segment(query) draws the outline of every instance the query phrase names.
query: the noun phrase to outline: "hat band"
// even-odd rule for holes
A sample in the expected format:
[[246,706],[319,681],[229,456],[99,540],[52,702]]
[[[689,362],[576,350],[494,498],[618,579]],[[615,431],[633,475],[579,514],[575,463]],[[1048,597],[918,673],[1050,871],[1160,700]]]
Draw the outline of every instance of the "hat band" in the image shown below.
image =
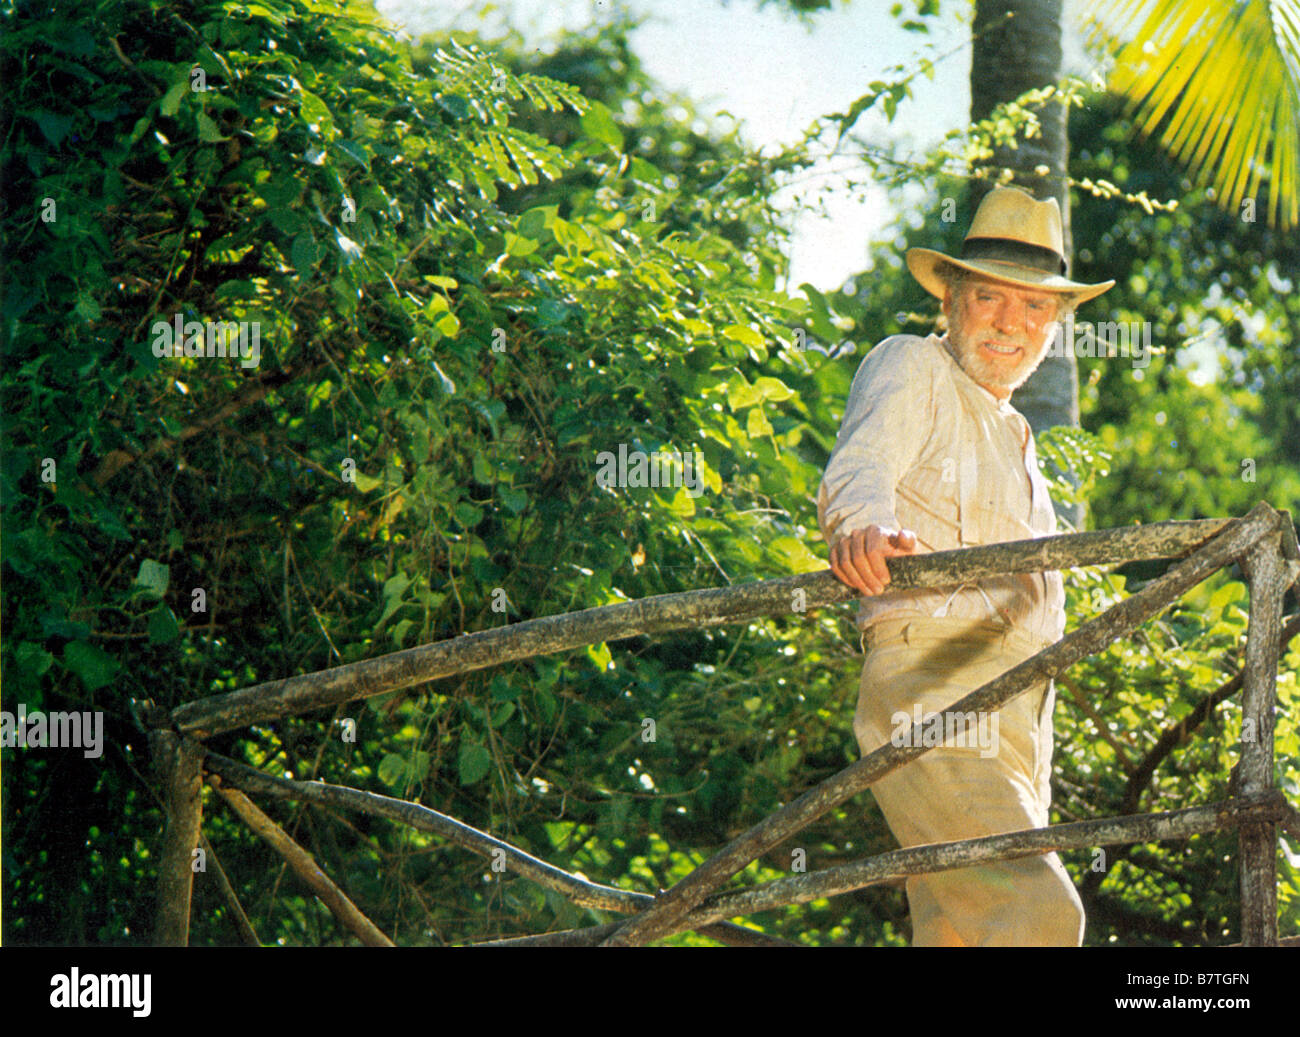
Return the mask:
[[1067,267],[1065,258],[1053,249],[1018,240],[996,237],[975,237],[964,240],[960,257],[967,260],[976,259],[1016,263],[1051,274],[1065,275]]

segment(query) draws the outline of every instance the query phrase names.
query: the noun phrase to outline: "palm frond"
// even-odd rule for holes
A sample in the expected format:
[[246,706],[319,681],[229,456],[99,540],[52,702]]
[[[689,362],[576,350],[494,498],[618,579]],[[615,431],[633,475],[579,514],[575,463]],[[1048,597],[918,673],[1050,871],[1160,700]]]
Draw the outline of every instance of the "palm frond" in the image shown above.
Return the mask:
[[1094,36],[1116,51],[1116,61],[1108,86],[1128,99],[1128,109],[1141,133],[1156,136],[1175,159],[1186,163],[1194,180],[1214,188],[1221,206],[1237,210],[1247,197],[1255,198],[1267,173],[1269,225],[1288,229],[1300,224],[1300,0],[1242,0],[1238,2],[1191,0],[1101,0],[1092,11]]

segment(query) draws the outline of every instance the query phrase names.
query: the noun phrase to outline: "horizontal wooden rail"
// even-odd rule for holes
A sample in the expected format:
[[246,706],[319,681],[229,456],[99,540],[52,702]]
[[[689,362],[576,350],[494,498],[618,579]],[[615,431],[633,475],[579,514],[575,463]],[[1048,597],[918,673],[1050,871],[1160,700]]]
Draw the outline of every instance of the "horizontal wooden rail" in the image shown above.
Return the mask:
[[[284,678],[182,704],[170,714],[176,729],[199,738],[241,727],[404,689],[420,683],[523,659],[625,638],[803,612],[853,600],[858,594],[826,571],[776,579],[662,595],[517,623],[469,634],[323,670]],[[942,587],[1000,575],[1186,556],[1225,528],[1230,519],[1161,522],[889,559],[892,591]]]
[[[819,871],[789,876],[745,889],[714,894],[677,923],[684,929],[698,929],[713,922],[833,896],[913,876],[1054,852],[1189,838],[1201,834],[1282,819],[1289,809],[1280,791],[1173,811],[1090,820],[977,838],[895,850]],[[549,945],[548,937],[560,937],[556,945],[594,946],[610,935],[623,923],[614,923],[585,929],[494,941],[482,945]]]

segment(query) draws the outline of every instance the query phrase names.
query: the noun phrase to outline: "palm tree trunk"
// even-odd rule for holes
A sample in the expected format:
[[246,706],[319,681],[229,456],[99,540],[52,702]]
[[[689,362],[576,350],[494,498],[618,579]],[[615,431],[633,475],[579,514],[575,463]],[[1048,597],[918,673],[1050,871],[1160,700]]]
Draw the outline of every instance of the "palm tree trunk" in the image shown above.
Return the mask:
[[[971,77],[971,115],[973,122],[987,117],[997,105],[1012,100],[1026,91],[1055,83],[1062,73],[1062,0],[976,0]],[[1055,103],[1040,110],[1041,137],[1019,140],[1015,148],[999,148],[993,157],[994,166],[1015,169],[1014,183],[1041,199],[1055,197],[1061,207],[1066,261],[1072,257],[1069,198],[1066,183],[1068,148],[1065,107]],[[1048,356],[1027,382],[1015,393],[1013,401],[1036,433],[1056,425],[1079,426],[1077,362],[1073,356]],[[971,212],[993,184],[989,179],[972,181]],[[1057,514],[1081,528],[1082,510],[1058,505]],[[1045,176],[1033,172],[1040,167],[1048,168]]]

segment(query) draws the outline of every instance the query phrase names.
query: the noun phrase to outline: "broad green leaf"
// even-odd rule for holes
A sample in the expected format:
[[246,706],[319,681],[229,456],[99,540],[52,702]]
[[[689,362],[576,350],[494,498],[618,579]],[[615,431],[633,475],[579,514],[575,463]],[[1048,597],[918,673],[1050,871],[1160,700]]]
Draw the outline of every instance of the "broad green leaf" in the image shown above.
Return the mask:
[[293,209],[281,208],[272,208],[267,211],[266,216],[267,221],[280,233],[290,236],[296,236],[309,233],[310,224],[302,213]]
[[472,529],[481,522],[484,514],[483,510],[467,502],[462,501],[456,504],[453,509],[453,514],[457,521],[467,530]]
[[214,120],[203,112],[198,112],[197,117],[197,123],[199,130],[199,139],[204,142],[213,143],[225,141],[230,138],[222,136]]
[[570,315],[572,308],[557,300],[545,297],[538,306],[538,323],[541,328],[548,329],[558,327],[566,321]]
[[510,486],[501,485],[497,487],[496,493],[504,505],[515,515],[521,514],[527,506],[528,498],[526,492]]
[[815,555],[802,541],[790,536],[783,536],[775,539],[767,546],[794,572],[812,572],[827,569],[827,562]]
[[494,676],[490,684],[491,697],[494,702],[505,702],[515,700],[521,693],[523,689],[522,685],[516,684],[499,674]]
[[43,649],[40,645],[33,642],[22,642],[15,653],[18,664],[24,671],[37,678],[47,672],[54,660],[53,654]]
[[754,384],[754,389],[764,400],[783,401],[793,396],[793,391],[776,377],[763,376],[758,378]]
[[588,656],[596,665],[599,670],[603,672],[614,668],[612,655],[606,643],[602,641],[596,645],[588,645],[587,650]]
[[410,586],[412,581],[405,573],[397,573],[386,581],[381,591],[383,598],[401,598]]
[[529,255],[537,250],[539,243],[535,240],[507,231],[505,235],[506,255],[521,257]]
[[307,277],[313,272],[319,260],[319,255],[314,237],[308,231],[298,235],[294,240],[292,247],[292,261],[300,276]]
[[87,691],[93,691],[111,682],[120,669],[120,664],[109,654],[94,646],[82,641],[72,641],[65,646],[63,654],[64,665],[79,678]]
[[630,160],[629,166],[632,177],[639,181],[655,184],[662,184],[662,174],[659,169],[650,163],[639,157],[633,156]]
[[728,405],[734,412],[761,402],[763,397],[756,387],[747,382],[743,375],[738,372],[732,375],[728,380],[726,388]]
[[71,131],[74,124],[74,117],[62,115],[47,111],[39,111],[30,114],[33,118],[50,144],[56,146],[60,145]]
[[434,100],[437,105],[457,120],[464,120],[472,116],[473,110],[470,104],[464,97],[457,94],[434,94]]
[[148,621],[148,639],[151,644],[165,644],[175,640],[179,637],[180,631],[176,618],[169,608],[161,604],[151,612]]
[[192,92],[190,80],[186,78],[172,86],[163,97],[160,103],[160,113],[167,117],[174,117],[179,109],[181,102],[186,95]]
[[482,746],[469,743],[463,743],[460,748],[458,759],[458,768],[460,783],[463,787],[475,784],[488,774],[492,766],[492,757],[488,749]]
[[608,145],[616,151],[622,151],[624,142],[623,136],[616,124],[609,109],[602,103],[596,100],[581,117],[580,121],[584,132],[590,137]]
[[414,625],[414,620],[408,618],[398,622],[390,633],[390,636],[394,644],[400,648],[405,645],[406,635]]
[[687,491],[685,486],[678,488],[668,501],[668,510],[676,517],[685,519],[693,517],[696,510],[695,500]]
[[498,728],[510,718],[516,712],[516,707],[514,702],[505,702],[493,711],[491,718],[491,727]]
[[571,249],[580,253],[591,252],[595,246],[593,239],[583,227],[577,223],[558,218],[553,221],[551,229],[557,241],[567,250]]
[[94,297],[85,293],[78,293],[77,302],[74,308],[74,313],[85,321],[91,322],[99,320],[102,314],[102,309]]
[[536,239],[540,238],[556,216],[558,206],[537,206],[526,211],[520,216],[516,224],[518,233],[524,237]]
[[1219,611],[1229,604],[1244,599],[1246,595],[1246,586],[1239,581],[1230,581],[1216,591],[1211,597],[1208,608],[1212,611]]
[[823,294],[810,284],[802,283],[799,287],[809,299],[812,316],[811,324],[813,334],[823,341],[829,343],[836,341],[839,337],[839,333],[832,321],[830,308]]
[[755,330],[745,325],[731,324],[722,327],[722,334],[726,337],[756,349],[761,349],[765,345],[763,337]]
[[140,564],[138,572],[134,582],[138,586],[145,588],[148,593],[155,597],[160,598],[164,596],[168,588],[170,577],[170,570],[168,566],[151,559],[144,559]]
[[133,130],[128,142],[131,145],[136,144],[143,136],[147,131],[151,121],[150,117],[146,115],[137,120],[134,125]]
[[304,89],[300,112],[303,121],[311,128],[315,128],[329,139],[333,134],[333,122],[328,108],[320,97]]
[[333,145],[363,168],[369,171],[369,157],[361,144],[348,140],[339,140]]
[[405,783],[408,769],[406,760],[403,756],[393,753],[388,753],[383,757],[377,769],[378,776],[383,783],[391,787],[399,787]]

